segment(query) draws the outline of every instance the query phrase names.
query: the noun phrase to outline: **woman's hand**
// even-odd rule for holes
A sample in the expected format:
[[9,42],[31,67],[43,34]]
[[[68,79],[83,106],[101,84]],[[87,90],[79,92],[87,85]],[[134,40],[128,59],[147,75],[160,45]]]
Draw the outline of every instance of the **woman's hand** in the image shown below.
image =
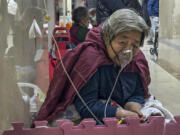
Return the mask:
[[129,116],[133,116],[138,117],[138,114],[134,112],[123,109],[118,108],[116,112],[116,118],[119,119],[125,118]]
[[134,102],[128,102],[127,104],[126,102],[125,109],[133,112],[137,114],[141,120],[141,121],[145,121],[145,116],[143,115],[141,111],[142,105],[138,103]]

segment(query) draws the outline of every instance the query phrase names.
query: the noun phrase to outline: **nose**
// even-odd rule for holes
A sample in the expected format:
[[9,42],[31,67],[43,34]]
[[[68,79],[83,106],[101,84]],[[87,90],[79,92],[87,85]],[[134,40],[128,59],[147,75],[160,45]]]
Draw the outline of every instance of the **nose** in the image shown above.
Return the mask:
[[131,50],[132,52],[133,48],[132,42],[127,42],[126,46],[123,50],[127,51],[125,50]]
[[124,57],[127,58],[125,57],[129,58],[133,57],[133,47],[131,42],[128,42],[126,47],[122,50],[122,53],[123,57]]
[[129,40],[127,43],[126,48],[123,50],[131,50],[134,57],[139,51],[139,47],[134,47],[134,41],[132,40],[133,41]]

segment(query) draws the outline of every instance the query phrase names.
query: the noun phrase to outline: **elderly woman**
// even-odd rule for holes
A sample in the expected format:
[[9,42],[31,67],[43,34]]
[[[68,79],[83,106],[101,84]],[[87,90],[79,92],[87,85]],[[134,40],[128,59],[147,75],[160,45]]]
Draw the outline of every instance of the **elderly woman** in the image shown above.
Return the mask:
[[80,43],[84,41],[85,41],[86,36],[89,30],[88,31],[89,19],[88,9],[85,7],[79,7],[75,9],[74,9],[72,14],[73,24],[70,30],[71,37],[72,39],[72,43],[76,46]]
[[[39,112],[35,120],[45,120],[52,121],[55,117],[63,112],[72,103],[74,104],[76,109],[82,118],[95,118],[98,122],[102,121],[103,117],[115,117],[119,119],[129,116],[136,116],[143,117],[140,110],[145,98],[149,96],[148,91],[148,86],[150,82],[150,77],[148,64],[143,54],[139,49],[143,44],[144,39],[147,34],[149,29],[144,20],[133,11],[128,9],[122,9],[116,11],[110,18],[106,20],[104,24],[90,30],[87,36],[86,41],[67,53],[63,58],[64,65],[68,74],[71,79],[71,82],[64,71],[60,61],[55,71],[54,76],[49,88],[46,99]],[[101,99],[110,101],[109,98],[115,101],[122,107],[113,106],[108,103],[103,103]]]

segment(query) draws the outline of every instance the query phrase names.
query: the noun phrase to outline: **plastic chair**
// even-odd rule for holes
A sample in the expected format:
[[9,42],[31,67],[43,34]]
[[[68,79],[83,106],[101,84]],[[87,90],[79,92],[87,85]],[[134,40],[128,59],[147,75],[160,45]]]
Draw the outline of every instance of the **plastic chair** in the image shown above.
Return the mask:
[[[29,111],[33,113],[38,111],[38,106],[37,99],[39,95],[39,94],[41,91],[39,87],[33,84],[29,83],[18,82],[17,84],[22,95],[22,99],[27,103],[29,104],[30,108],[30,110]],[[26,87],[27,88],[32,88],[34,93],[32,97],[31,97],[22,89]]]

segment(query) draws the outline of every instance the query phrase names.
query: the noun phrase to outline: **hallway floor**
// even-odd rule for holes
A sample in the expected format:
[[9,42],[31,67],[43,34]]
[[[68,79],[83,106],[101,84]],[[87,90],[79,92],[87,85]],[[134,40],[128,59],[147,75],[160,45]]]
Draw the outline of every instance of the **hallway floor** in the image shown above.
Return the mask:
[[149,88],[152,93],[156,98],[157,99],[161,101],[164,106],[165,107],[171,112],[175,115],[176,115],[180,114],[180,104],[179,106],[180,100],[180,81],[169,73],[166,70],[159,66],[159,64],[158,64],[152,60],[154,56],[150,55],[150,51],[149,51],[152,46],[150,45],[145,45],[145,46],[140,49],[144,52],[144,53],[148,61],[150,69],[151,79],[151,83],[149,87]]

